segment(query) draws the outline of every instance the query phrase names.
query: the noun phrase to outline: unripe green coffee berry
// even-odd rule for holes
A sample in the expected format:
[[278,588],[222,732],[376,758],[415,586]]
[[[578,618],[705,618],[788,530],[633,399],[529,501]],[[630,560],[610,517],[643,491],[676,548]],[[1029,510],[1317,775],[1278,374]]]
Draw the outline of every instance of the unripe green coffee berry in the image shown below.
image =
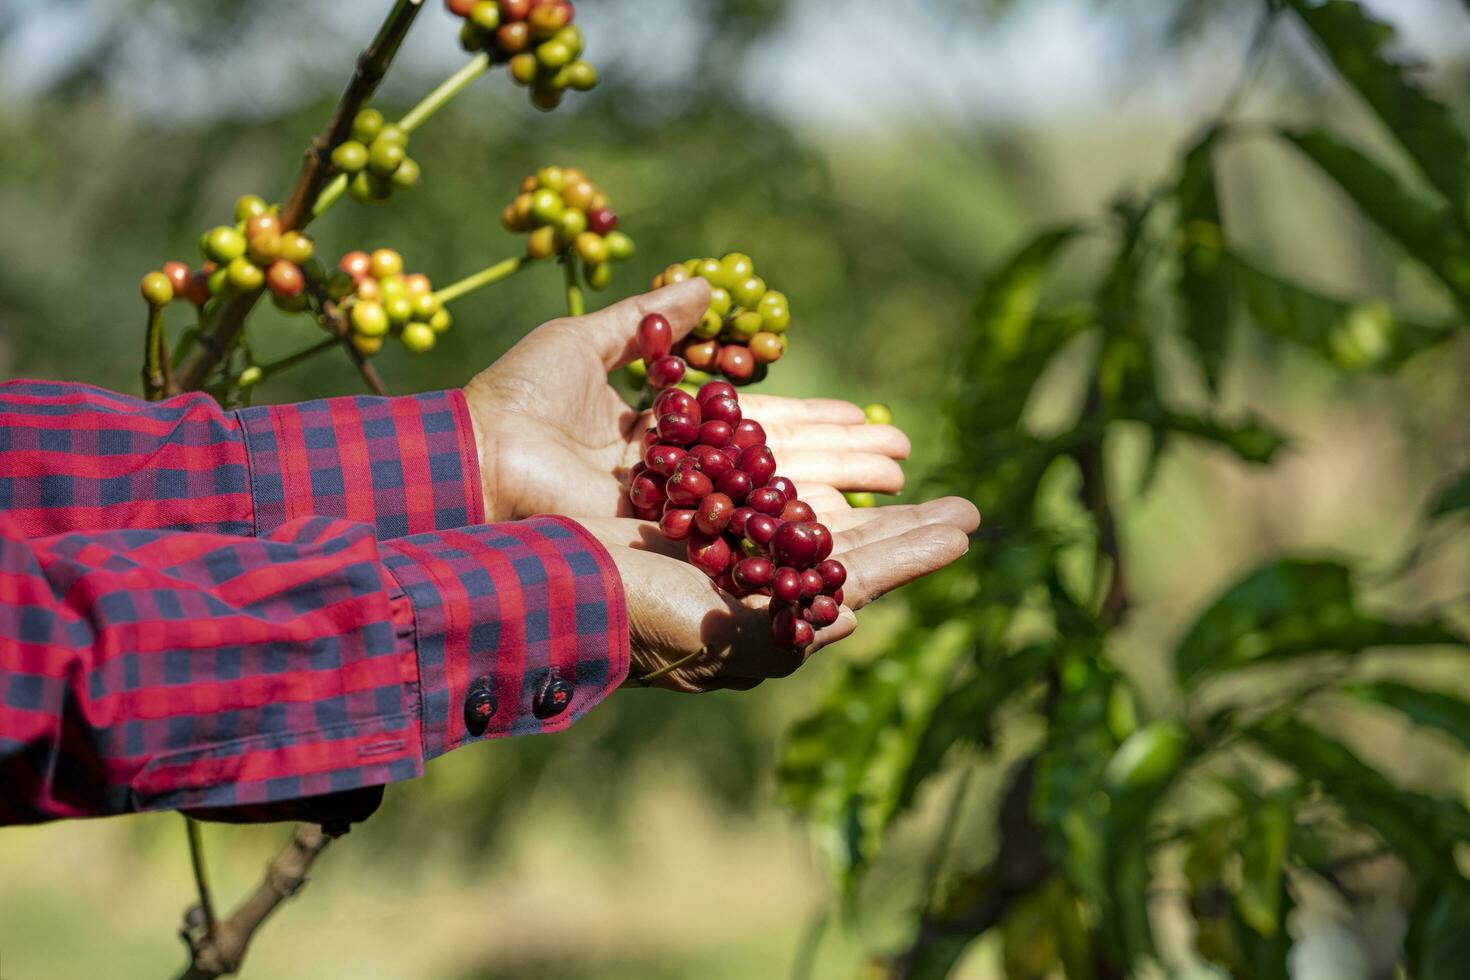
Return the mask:
[[246,249],[246,242],[241,232],[230,226],[218,226],[207,234],[204,251],[206,256],[217,263],[224,265],[243,255]]
[[381,280],[393,276],[401,276],[404,268],[402,256],[395,250],[387,248],[380,248],[371,253],[371,260],[370,271],[372,276]]
[[492,0],[481,0],[470,10],[469,21],[487,33],[496,30],[500,25],[500,11],[497,3]]
[[574,57],[581,53],[585,45],[584,38],[579,25],[571,24],[564,27],[554,35],[555,39],[566,45],[571,50]]
[[374,302],[357,301],[353,305],[350,319],[354,332],[361,336],[371,338],[380,338],[388,332],[390,325],[388,315],[381,304]]
[[891,410],[887,405],[880,403],[873,403],[865,406],[864,410],[867,423],[876,424],[891,425],[893,421],[893,415]]
[[540,186],[560,193],[565,185],[565,169],[559,166],[553,165],[542,168],[536,175]]
[[533,230],[527,237],[527,253],[530,258],[537,259],[544,259],[556,253],[556,231],[554,227],[544,226]]
[[385,297],[382,304],[391,324],[399,326],[406,324],[413,318],[414,308],[413,302],[405,295],[399,295],[390,299]]
[[307,235],[294,231],[288,231],[281,236],[280,257],[297,265],[302,265],[312,260],[315,254],[314,242]]
[[443,333],[449,330],[453,322],[452,314],[448,310],[441,307],[429,320],[430,327],[437,333]]
[[462,47],[469,52],[481,51],[488,47],[491,42],[492,35],[484,31],[467,19],[462,23],[459,34],[459,40]]
[[733,305],[733,301],[728,290],[722,287],[716,286],[711,289],[709,308],[721,317],[729,313]]
[[756,308],[763,318],[765,329],[778,334],[785,331],[790,321],[789,304],[784,294],[774,290],[769,290],[761,299]]
[[720,285],[730,290],[733,294],[736,287],[745,280],[754,275],[754,268],[753,263],[749,256],[738,252],[730,252],[722,258],[720,271],[714,281],[716,285]]
[[385,120],[383,115],[379,110],[372,108],[366,108],[359,111],[354,118],[351,130],[352,139],[365,146],[373,142],[383,128]]
[[400,143],[379,138],[373,142],[369,150],[368,165],[374,172],[384,176],[391,176],[403,163],[406,158],[406,150]]
[[534,220],[541,225],[548,225],[556,222],[565,209],[562,199],[554,190],[542,187],[532,195],[531,213]]
[[140,285],[140,292],[147,303],[151,306],[159,308],[166,306],[174,300],[174,289],[169,277],[160,271],[154,271],[143,276]]
[[535,107],[544,111],[551,111],[558,107],[563,98],[563,91],[559,89],[534,87],[531,96],[531,102]]
[[529,52],[523,52],[512,57],[508,64],[508,71],[514,81],[523,86],[529,86],[534,82],[538,73],[539,63],[536,55]]
[[408,298],[408,290],[400,275],[390,275],[378,280],[378,298],[381,302],[386,303],[402,298]]
[[242,255],[231,261],[228,266],[228,275],[230,284],[236,289],[246,292],[260,288],[264,282],[264,272]]
[[695,274],[717,285],[716,281],[719,277],[721,272],[720,260],[713,258],[696,259],[694,270]]
[[575,60],[566,67],[568,86],[577,91],[589,91],[598,84],[598,76],[596,68],[589,62],[582,60]]
[[406,157],[391,177],[392,186],[398,190],[405,190],[410,189],[418,185],[421,179],[421,170],[419,165],[412,157]]
[[731,297],[737,305],[748,310],[755,310],[766,292],[766,285],[760,277],[752,275],[736,283],[730,291]]
[[610,283],[612,274],[610,265],[605,261],[600,263],[587,265],[584,278],[590,288],[600,291],[606,288]]
[[723,329],[723,317],[712,309],[707,309],[692,331],[694,336],[702,340],[707,340],[717,337]]
[[243,388],[250,387],[258,383],[264,379],[264,371],[258,366],[252,365],[241,372],[237,382],[238,386]]
[[430,293],[423,293],[410,298],[413,311],[413,318],[420,321],[428,322],[441,310],[441,303]]
[[729,329],[731,336],[740,341],[747,341],[757,333],[761,331],[763,320],[759,313],[747,310],[739,314],[731,321]]
[[872,508],[877,505],[876,497],[873,493],[865,491],[859,491],[857,492],[845,492],[844,496],[846,500],[851,507],[861,509]]
[[207,283],[211,297],[219,297],[229,294],[233,289],[230,281],[228,265],[221,265],[209,275]]
[[636,388],[642,387],[647,375],[646,363],[640,358],[629,363],[625,369],[627,378],[632,386]]
[[572,59],[572,52],[567,46],[556,40],[550,40],[540,45],[536,50],[536,57],[540,64],[548,69],[555,70],[567,65]]
[[351,199],[360,203],[371,203],[375,198],[374,182],[370,173],[364,170],[358,173],[349,181],[347,193]]
[[565,244],[569,244],[577,240],[579,236],[587,232],[587,218],[585,212],[572,208],[566,208],[556,222],[559,241]]
[[383,126],[374,142],[381,141],[389,143],[395,143],[406,148],[409,141],[409,134],[397,124],[391,123]]
[[333,165],[344,173],[355,174],[360,171],[368,164],[368,150],[365,145],[354,140],[348,140],[335,148],[332,154]]
[[587,231],[577,236],[575,240],[575,248],[580,258],[590,265],[599,265],[605,263],[609,257],[606,245],[602,237],[593,232]]
[[372,336],[360,333],[354,333],[351,337],[351,342],[356,350],[364,357],[372,357],[381,351],[384,345],[384,339],[382,335]]
[[256,195],[245,195],[237,199],[234,212],[236,221],[245,221],[268,212],[269,206],[264,199]]
[[403,344],[410,352],[422,354],[432,350],[437,340],[437,334],[427,323],[413,322],[404,327],[401,337]]
[[614,261],[624,261],[632,257],[635,251],[635,246],[633,240],[623,232],[615,230],[605,236],[604,240],[607,246],[609,258]]

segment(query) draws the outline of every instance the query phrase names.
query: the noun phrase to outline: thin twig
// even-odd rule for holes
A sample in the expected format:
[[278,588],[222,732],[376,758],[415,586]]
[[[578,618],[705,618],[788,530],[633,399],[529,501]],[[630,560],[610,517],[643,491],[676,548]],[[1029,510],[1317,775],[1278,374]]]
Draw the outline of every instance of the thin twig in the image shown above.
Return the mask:
[[272,859],[255,891],[226,919],[218,922],[210,934],[202,935],[186,928],[186,938],[191,948],[192,962],[180,976],[180,980],[210,980],[238,972],[253,936],[268,917],[287,899],[295,895],[306,883],[308,870],[333,839],[316,824],[299,824],[288,845]]
[[340,342],[354,364],[368,389],[375,395],[387,397],[389,392],[381,376],[368,359],[361,354],[351,342],[350,338],[344,337]]
[[576,257],[569,252],[562,259],[565,277],[567,306],[569,315],[573,317],[579,317],[585,315],[585,298],[577,279],[578,265]]
[[203,916],[206,936],[213,938],[217,933],[217,922],[206,868],[202,836],[202,828],[199,821],[184,815],[191,860],[191,865],[199,898],[199,907]]
[[142,378],[145,398],[150,401],[155,401],[165,396],[166,382],[161,361],[167,360],[164,339],[164,314],[163,307],[149,303],[147,323],[145,334],[145,354]]
[[[371,45],[359,56],[354,73],[327,126],[313,141],[294,189],[281,215],[281,223],[284,230],[303,229],[312,219],[312,207],[331,175],[330,155],[333,148],[348,137],[354,117],[375,91],[392,62],[405,36],[423,5],[424,0],[397,0]],[[184,390],[199,390],[232,344],[261,293],[255,290],[230,299],[222,306],[209,331],[200,337],[200,343],[186,362],[178,369],[178,386]]]
[[435,292],[434,296],[440,303],[445,305],[472,292],[508,278],[520,270],[531,261],[525,257],[517,256],[500,261],[480,271],[453,283]]

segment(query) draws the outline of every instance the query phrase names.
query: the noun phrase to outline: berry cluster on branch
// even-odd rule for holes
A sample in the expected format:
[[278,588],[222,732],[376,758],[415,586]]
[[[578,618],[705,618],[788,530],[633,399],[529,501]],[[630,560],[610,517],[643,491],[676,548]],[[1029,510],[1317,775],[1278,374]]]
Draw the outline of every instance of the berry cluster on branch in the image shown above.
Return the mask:
[[[783,646],[802,649],[812,642],[815,631],[837,620],[847,570],[830,556],[834,541],[828,527],[816,521],[812,507],[799,499],[794,483],[776,473],[777,465],[760,422],[743,416],[736,389],[725,381],[710,381],[692,395],[678,387],[665,387],[653,401],[653,423],[643,436],[644,458],[630,473],[629,498],[638,519],[658,521],[663,535],[671,541],[686,542],[688,561],[734,596],[769,595],[773,637]],[[667,335],[670,326],[663,317],[652,313],[639,324],[640,337]]]
[[410,189],[420,182],[422,174],[419,164],[406,154],[410,135],[402,126],[387,122],[379,110],[365,107],[354,117],[350,138],[334,148],[331,159],[334,167],[348,177],[347,193],[353,200],[365,203],[383,203],[395,192]]
[[575,255],[583,264],[588,287],[598,290],[605,289],[611,279],[611,263],[625,261],[633,255],[635,247],[631,238],[618,229],[618,219],[607,196],[590,181],[582,170],[574,167],[549,166],[523,179],[518,196],[502,211],[502,224],[509,231],[527,234],[527,257],[538,260],[558,255]]
[[433,349],[440,334],[452,326],[452,316],[434,292],[429,278],[421,273],[405,274],[403,257],[394,249],[380,248],[371,253],[358,250],[344,255],[328,283],[327,294],[347,316],[351,329],[350,342],[361,355],[370,357],[380,352],[389,336],[396,336],[411,353],[425,353]]
[[558,106],[567,90],[586,91],[596,86],[598,78],[595,67],[579,57],[585,48],[581,29],[574,24],[575,10],[570,0],[445,0],[448,11],[464,20],[460,36],[461,44],[468,52],[486,52],[494,63],[506,63],[513,81],[528,88],[534,106],[548,111]]
[[630,365],[630,375],[637,381],[645,375],[655,388],[677,383],[687,375],[697,379],[712,374],[722,375],[734,385],[745,385],[765,379],[769,365],[779,360],[787,350],[786,332],[790,322],[789,305],[785,294],[768,288],[764,280],[755,273],[753,261],[746,253],[732,252],[721,258],[692,259],[666,267],[652,282],[654,289],[699,276],[711,284],[711,302],[693,331],[676,348],[646,352],[643,360]]

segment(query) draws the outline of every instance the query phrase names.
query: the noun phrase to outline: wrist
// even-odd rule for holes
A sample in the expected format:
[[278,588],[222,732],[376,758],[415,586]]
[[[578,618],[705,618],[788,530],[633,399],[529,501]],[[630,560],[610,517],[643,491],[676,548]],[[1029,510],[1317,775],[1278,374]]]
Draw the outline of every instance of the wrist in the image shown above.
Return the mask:
[[493,480],[496,470],[494,456],[494,442],[491,428],[487,421],[481,418],[471,389],[467,387],[464,391],[473,438],[478,458],[480,481],[480,491],[482,495],[485,518],[486,522],[492,522],[501,516],[497,514]]

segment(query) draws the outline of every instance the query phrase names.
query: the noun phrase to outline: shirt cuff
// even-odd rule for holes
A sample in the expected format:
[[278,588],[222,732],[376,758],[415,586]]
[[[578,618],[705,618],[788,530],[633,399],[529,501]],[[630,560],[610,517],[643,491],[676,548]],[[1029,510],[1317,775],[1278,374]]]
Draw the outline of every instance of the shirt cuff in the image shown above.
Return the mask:
[[624,594],[617,569],[603,546],[579,524],[560,518],[537,518],[409,537],[382,543],[383,562],[400,586],[394,600],[412,603],[412,622],[399,628],[413,631],[418,660],[418,688],[424,759],[429,760],[464,744],[481,739],[561,731],[602,700],[628,676],[629,640]]
[[379,540],[478,524],[484,521],[483,491],[474,434],[462,391],[452,390],[393,398],[347,397],[242,409],[237,412],[248,449],[256,535],[263,535],[296,517],[313,516],[343,518],[374,526]]

